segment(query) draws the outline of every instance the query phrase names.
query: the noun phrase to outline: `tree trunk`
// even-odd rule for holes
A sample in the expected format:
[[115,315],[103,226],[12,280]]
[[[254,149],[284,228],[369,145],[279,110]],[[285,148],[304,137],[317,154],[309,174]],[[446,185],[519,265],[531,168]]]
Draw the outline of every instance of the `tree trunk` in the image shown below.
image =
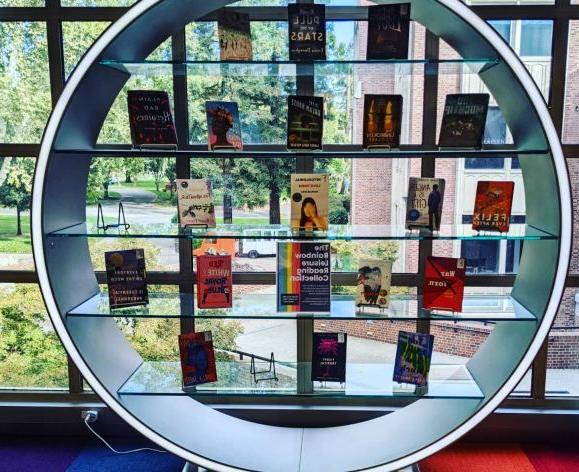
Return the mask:
[[17,205],[16,209],[17,215],[17,231],[16,235],[19,236],[23,235],[22,234],[21,219],[21,211],[19,207]]
[[224,224],[233,224],[232,218],[233,212],[232,203],[233,179],[231,173],[231,161],[226,161],[223,165],[223,179],[224,183],[223,206],[223,212]]
[[156,191],[159,192],[160,190],[160,177],[156,176],[155,179],[155,183]]
[[104,190],[104,194],[103,198],[106,199],[110,198],[109,197],[109,183],[104,183],[103,186]]
[[131,175],[129,172],[126,172],[125,179],[125,183],[129,184],[132,183],[133,183]]
[[270,202],[269,219],[269,224],[280,224],[281,220],[280,209],[280,193],[278,188],[275,185],[270,192],[269,198]]

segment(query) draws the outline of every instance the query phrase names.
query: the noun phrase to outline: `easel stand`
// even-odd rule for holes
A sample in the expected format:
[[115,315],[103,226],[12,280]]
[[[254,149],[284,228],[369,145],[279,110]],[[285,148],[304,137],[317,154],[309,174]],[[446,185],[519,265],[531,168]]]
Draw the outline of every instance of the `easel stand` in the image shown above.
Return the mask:
[[133,146],[134,149],[143,150],[172,150],[176,151],[178,149],[178,145],[176,144],[142,144],[137,146]]
[[103,209],[101,203],[98,203],[97,210],[97,229],[106,231],[112,228],[118,228],[122,227],[126,230],[130,229],[130,225],[126,221],[124,209],[122,202],[119,202],[118,209],[118,215],[116,224],[105,224]]
[[[251,354],[250,369],[250,373],[253,377],[253,379],[256,384],[261,381],[272,380],[278,381],[278,378],[276,374],[275,361],[273,352],[271,352],[268,369],[264,370],[259,370],[261,371],[256,370],[255,359],[255,355]],[[271,374],[267,377],[259,378],[257,376],[263,374]]]
[[378,151],[385,151],[390,152],[395,150],[399,148],[392,148],[391,146],[387,145],[369,145],[364,148],[364,149],[369,152]]

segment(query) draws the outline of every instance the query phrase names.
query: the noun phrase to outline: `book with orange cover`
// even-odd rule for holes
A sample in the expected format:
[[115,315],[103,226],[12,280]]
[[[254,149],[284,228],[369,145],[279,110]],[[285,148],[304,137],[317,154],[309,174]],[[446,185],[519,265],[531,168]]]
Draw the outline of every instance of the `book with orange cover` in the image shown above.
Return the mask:
[[211,331],[190,333],[179,335],[179,346],[184,388],[206,383],[217,381],[217,375],[215,357]]
[[462,258],[454,258],[436,257],[432,256],[427,258],[424,274],[423,301],[423,308],[440,310],[444,311],[461,312],[463,300],[465,272],[465,260]]
[[507,232],[509,228],[514,188],[514,182],[510,181],[478,181],[473,214],[472,228],[479,231],[482,230],[503,232]]

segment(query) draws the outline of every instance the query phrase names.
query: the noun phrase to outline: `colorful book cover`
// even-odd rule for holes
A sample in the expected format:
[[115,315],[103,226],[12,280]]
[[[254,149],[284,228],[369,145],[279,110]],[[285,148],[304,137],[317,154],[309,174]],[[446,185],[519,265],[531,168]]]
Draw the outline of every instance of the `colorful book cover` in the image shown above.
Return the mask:
[[324,97],[304,96],[289,95],[288,100],[287,148],[290,150],[314,150],[322,148],[324,101]]
[[329,333],[313,332],[313,338],[312,361],[312,373],[311,377],[312,381],[345,382],[346,374],[347,334],[342,332],[338,333]]
[[440,228],[445,186],[445,180],[436,178],[422,178],[410,177],[409,184],[407,202],[406,225],[407,229],[418,228],[428,228],[432,230],[439,230]]
[[410,3],[401,3],[403,4],[379,5],[368,6],[367,59],[381,60],[390,59],[408,59],[410,16]]
[[482,147],[489,101],[489,94],[449,94],[446,98],[439,139],[439,147],[457,147],[478,148]]
[[514,182],[510,181],[478,181],[473,215],[472,228],[477,231],[482,230],[504,232],[508,232],[510,223],[512,204],[514,189]]
[[131,132],[131,138],[133,146],[177,147],[177,138],[169,98],[167,92],[161,91],[145,91],[131,90],[127,92],[128,102],[129,121]]
[[428,385],[428,375],[430,367],[432,355],[434,339],[433,335],[428,334],[399,331],[393,380],[399,383],[413,384],[422,387]]
[[400,95],[376,95],[366,94],[364,98],[363,144],[363,148],[380,147],[398,148],[400,144],[400,138],[403,97]]
[[111,309],[144,305],[148,305],[148,292],[146,278],[145,258],[143,249],[126,250],[105,252],[105,263],[108,287],[109,305]]
[[179,343],[180,356],[184,388],[206,383],[217,381],[217,375],[215,357],[211,331],[204,332],[181,334],[178,339]]
[[307,5],[301,4],[288,4],[288,11],[289,55],[291,61],[302,62],[321,60],[326,60],[326,35],[325,12],[325,5],[311,4]]
[[329,195],[328,178],[328,174],[291,174],[291,227],[293,230],[306,231],[326,231],[328,228],[328,201]]
[[237,102],[209,101],[206,104],[206,111],[208,131],[208,144],[209,150],[222,149],[228,149],[243,150],[240,119]]
[[277,312],[330,312],[330,283],[331,279],[330,266],[330,244],[326,243],[306,242],[293,242],[289,243],[278,243],[277,254]]
[[197,257],[197,300],[198,308],[228,308],[232,307],[232,266],[231,255],[201,255]]
[[191,226],[198,226],[212,228],[216,227],[215,215],[215,211],[211,186],[211,182],[207,179],[176,179],[178,204],[179,220],[182,227]]
[[218,33],[220,49],[220,61],[251,61],[253,57],[252,50],[251,31],[249,15],[225,9],[221,9],[218,14]]
[[392,261],[363,259],[360,260],[357,278],[357,287],[356,306],[374,306],[382,308],[386,308],[389,306],[392,271]]
[[463,300],[465,273],[465,260],[462,258],[450,258],[429,256],[426,261],[424,273],[423,300],[423,308],[455,312],[461,312]]

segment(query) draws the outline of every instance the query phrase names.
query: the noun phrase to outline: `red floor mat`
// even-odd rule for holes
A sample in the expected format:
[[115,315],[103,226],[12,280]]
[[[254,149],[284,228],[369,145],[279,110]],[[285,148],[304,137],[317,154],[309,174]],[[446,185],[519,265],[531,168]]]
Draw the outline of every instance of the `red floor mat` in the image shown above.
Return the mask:
[[579,445],[556,445],[534,444],[524,444],[523,448],[537,472],[579,472]]

